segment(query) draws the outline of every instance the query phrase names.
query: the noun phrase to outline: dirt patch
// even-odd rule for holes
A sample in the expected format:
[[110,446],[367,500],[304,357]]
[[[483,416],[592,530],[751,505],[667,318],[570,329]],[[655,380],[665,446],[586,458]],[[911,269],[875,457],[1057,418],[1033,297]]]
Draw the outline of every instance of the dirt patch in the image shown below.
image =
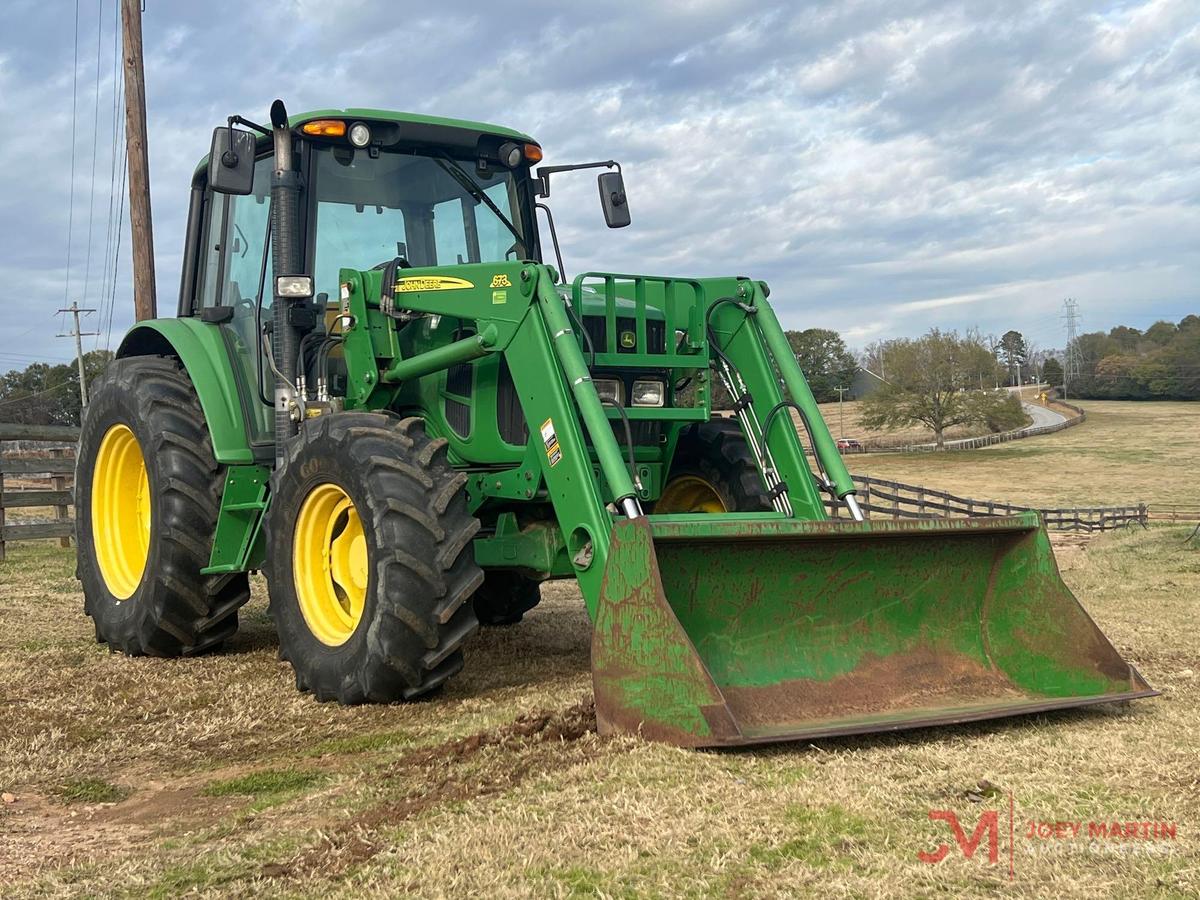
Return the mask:
[[261,871],[265,877],[281,878],[306,874],[335,875],[376,855],[388,846],[375,833],[438,806],[506,792],[530,778],[551,770],[559,772],[598,756],[599,738],[582,747],[584,737],[596,734],[595,706],[590,698],[558,711],[538,710],[521,715],[511,723],[416,751],[401,758],[381,776],[387,780],[403,778],[420,786],[419,793],[366,810],[341,827],[338,835],[327,837],[288,863],[268,863]]
[[1086,564],[1085,553],[1093,538],[1091,534],[1084,534],[1056,532],[1049,534],[1056,561],[1061,572],[1081,567]]
[[723,692],[737,719],[744,724],[754,726],[775,726],[787,723],[863,717],[892,711],[940,707],[964,706],[984,700],[1016,699],[1023,696],[1004,675],[962,654],[921,650],[866,660],[849,673],[826,681],[802,679],[764,687],[723,688]]
[[118,858],[137,854],[167,826],[173,834],[213,822],[232,808],[232,801],[202,797],[198,786],[185,788],[142,785],[134,795],[122,802],[93,804],[64,804],[61,800],[31,791],[17,791],[15,801],[0,811],[0,829],[4,836],[0,843],[0,870],[6,879],[19,879],[46,870],[104,858]]

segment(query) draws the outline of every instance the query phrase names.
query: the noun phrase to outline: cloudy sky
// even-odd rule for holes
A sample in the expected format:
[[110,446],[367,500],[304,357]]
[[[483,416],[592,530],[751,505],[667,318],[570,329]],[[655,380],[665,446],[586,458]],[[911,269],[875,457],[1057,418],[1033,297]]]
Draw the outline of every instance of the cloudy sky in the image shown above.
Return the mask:
[[[384,0],[210,0],[204,4],[147,0],[145,43],[159,309],[168,316],[176,307],[188,178],[215,125],[234,112],[265,122],[270,101],[282,96],[292,111],[345,105],[390,108],[502,122],[536,135],[552,164],[613,157],[623,161],[634,224],[621,232],[604,229],[591,176],[558,176],[553,202],[568,267],[692,275],[749,274],[768,280],[786,327],[835,327],[853,346],[937,327],[1022,331],[1041,348],[1062,346],[1061,301],[1077,297],[1086,330],[1180,318],[1200,306],[1200,0],[940,2],[892,0],[770,4],[717,0],[575,4],[547,2],[401,4]],[[113,344],[132,318],[127,216],[114,278],[111,265],[122,202],[114,149],[114,0],[80,0],[77,51],[74,0],[6,0],[0,68],[0,278],[7,291],[0,319],[0,370],[72,354],[55,310],[72,299],[103,311],[113,296]]]

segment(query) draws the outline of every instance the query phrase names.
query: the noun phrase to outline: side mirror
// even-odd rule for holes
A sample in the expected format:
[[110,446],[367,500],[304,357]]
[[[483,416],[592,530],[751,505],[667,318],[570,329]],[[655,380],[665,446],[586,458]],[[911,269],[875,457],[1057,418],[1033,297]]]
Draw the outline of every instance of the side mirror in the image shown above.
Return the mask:
[[606,223],[611,228],[621,228],[629,225],[631,220],[622,175],[619,170],[615,172],[607,172],[598,176],[598,182],[600,197]]
[[253,184],[256,140],[252,132],[229,127],[219,127],[214,130],[208,165],[208,184],[214,192],[235,195],[247,195],[251,193]]

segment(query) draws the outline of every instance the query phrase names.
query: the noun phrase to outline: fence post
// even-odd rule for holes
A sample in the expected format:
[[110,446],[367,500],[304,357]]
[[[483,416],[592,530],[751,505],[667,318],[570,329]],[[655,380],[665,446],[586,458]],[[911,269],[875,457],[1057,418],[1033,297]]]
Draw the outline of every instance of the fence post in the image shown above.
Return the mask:
[[893,488],[894,492],[893,497],[893,520],[898,520],[900,517],[900,488],[897,486]]
[[[65,491],[67,476],[63,474],[54,474],[51,479],[52,489],[56,491]],[[55,506],[55,518],[58,522],[69,518],[66,505]],[[65,458],[70,451],[60,448],[51,451],[51,457],[56,458]],[[68,548],[72,545],[70,537],[64,536],[59,538],[61,548]]]
[[864,508],[863,510],[865,518],[869,519],[871,516],[871,492],[870,494],[871,485],[869,481],[866,481],[863,486],[864,492]]
[[4,496],[4,474],[2,468],[0,468],[0,562],[5,561],[5,543],[4,539],[5,521]]
[[920,487],[917,491],[918,511],[921,515],[925,513],[925,499],[924,488]]

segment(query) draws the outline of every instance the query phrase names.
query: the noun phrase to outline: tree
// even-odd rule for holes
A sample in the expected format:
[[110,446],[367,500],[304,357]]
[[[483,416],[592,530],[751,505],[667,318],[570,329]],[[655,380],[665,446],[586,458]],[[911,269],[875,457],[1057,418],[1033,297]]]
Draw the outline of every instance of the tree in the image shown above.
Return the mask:
[[1064,380],[1064,370],[1062,365],[1059,360],[1053,357],[1048,357],[1043,364],[1042,369],[1042,376],[1045,382],[1052,388],[1061,388]]
[[[13,370],[0,376],[0,421],[27,424],[47,424],[78,425],[80,421],[80,396],[77,364],[73,362],[62,364],[33,363],[24,370]],[[114,356],[110,351],[92,351],[84,354],[85,374],[90,385],[100,375]]]
[[1160,320],[1151,325],[1145,333],[1145,338],[1154,344],[1161,346],[1166,346],[1172,341],[1178,331],[1177,326],[1173,323]]
[[1016,384],[1022,367],[1027,367],[1028,361],[1028,350],[1025,339],[1019,331],[1009,330],[1001,337],[997,349],[997,354],[1004,364],[1008,374],[1010,383]]
[[976,336],[961,337],[955,332],[944,332],[934,329],[921,338],[893,340],[886,343],[887,383],[862,401],[861,423],[866,427],[892,429],[921,424],[933,431],[937,449],[944,449],[944,430],[957,425],[982,424],[999,429],[1023,424],[1026,420],[1018,399],[1005,391],[979,389],[985,373],[994,373],[996,362],[990,348]]
[[857,361],[849,351],[838,333],[829,329],[812,328],[801,331],[787,331],[786,336],[799,365],[817,401],[826,402],[838,399],[837,387],[849,387],[858,369]]
[[1116,326],[1110,330],[1109,337],[1117,346],[1121,353],[1132,353],[1136,351],[1143,337],[1139,329],[1126,326]]

